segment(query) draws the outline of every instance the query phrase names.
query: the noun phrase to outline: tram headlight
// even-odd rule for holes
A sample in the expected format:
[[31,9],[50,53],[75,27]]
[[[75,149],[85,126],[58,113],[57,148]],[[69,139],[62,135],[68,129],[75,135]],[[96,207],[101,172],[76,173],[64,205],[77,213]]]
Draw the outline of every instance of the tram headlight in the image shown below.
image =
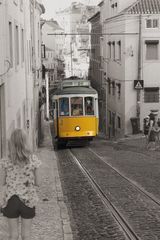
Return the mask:
[[76,126],[75,129],[76,131],[80,131],[80,126]]

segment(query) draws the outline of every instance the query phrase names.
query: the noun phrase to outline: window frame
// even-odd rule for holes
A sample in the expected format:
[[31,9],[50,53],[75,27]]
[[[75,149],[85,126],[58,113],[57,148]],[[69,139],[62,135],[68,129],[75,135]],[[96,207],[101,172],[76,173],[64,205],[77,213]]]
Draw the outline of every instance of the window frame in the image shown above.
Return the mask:
[[118,51],[118,55],[117,60],[120,61],[122,60],[122,49],[121,40],[119,40],[118,42],[117,40],[118,49],[117,53]]
[[[74,96],[70,98],[70,103],[71,111],[71,115],[72,117],[79,116],[84,116],[84,98],[81,96]],[[74,103],[72,103],[73,98],[74,99],[76,100],[81,99],[81,103],[80,104]],[[71,107],[73,107],[73,105],[77,107],[78,105],[82,105],[78,108],[80,109],[76,108],[76,109]],[[79,114],[78,111],[74,114],[73,111],[74,113],[74,109],[80,110]]]
[[13,0],[13,2],[17,7],[18,3],[18,0]]
[[[84,111],[85,111],[85,116],[94,116],[95,115],[95,111],[94,111],[94,97],[93,96],[86,96],[84,97]],[[89,100],[91,100],[91,104],[90,105],[88,104],[88,106],[87,106],[87,97]],[[91,107],[91,110],[87,111],[87,107]]]
[[117,59],[116,58],[116,48],[115,41],[112,42],[113,54],[113,60]]
[[111,59],[112,57],[112,51],[111,46],[111,42],[110,41],[106,44],[108,44],[108,58]]
[[24,39],[24,28],[21,28],[21,63],[23,64],[25,60],[25,52]]
[[[145,40],[145,60],[148,61],[155,61],[159,60],[159,40]],[[156,46],[157,46],[157,49],[155,51],[156,55],[157,53],[156,58],[146,57],[148,56],[147,53],[147,46],[148,48],[148,52],[149,50],[149,45]]]
[[19,44],[19,28],[18,24],[15,24],[15,65],[16,67],[20,64],[20,60],[19,51],[20,53]]
[[[59,98],[58,104],[59,102],[58,107],[59,111],[57,112],[59,112],[59,116],[61,117],[65,116],[69,116],[70,114],[69,115],[70,111],[70,107],[69,109],[70,104],[69,103],[69,97],[63,97]],[[63,103],[60,103],[62,99],[67,99],[68,101],[68,106],[66,107],[68,107],[67,111],[60,111],[62,110],[62,106],[60,105]],[[64,114],[60,114],[63,112]],[[65,114],[66,112],[68,114]],[[65,106],[66,106],[66,105],[65,104]]]
[[10,66],[13,67],[13,25],[11,21],[8,22],[9,32],[9,47],[10,61]]
[[[144,90],[144,103],[159,103],[160,92],[159,91],[159,87],[145,87]],[[156,93],[152,95],[151,95],[152,93]],[[156,92],[157,90],[157,94]],[[148,91],[148,95],[147,93]]]
[[121,129],[121,117],[119,116],[117,116],[117,128],[120,129]]
[[[157,18],[148,18],[150,19],[146,19],[145,23],[146,29],[158,29],[159,27],[159,19]],[[147,26],[147,22],[149,22],[150,20],[151,27],[149,27]],[[154,23],[156,19],[157,23],[157,26],[154,27]]]

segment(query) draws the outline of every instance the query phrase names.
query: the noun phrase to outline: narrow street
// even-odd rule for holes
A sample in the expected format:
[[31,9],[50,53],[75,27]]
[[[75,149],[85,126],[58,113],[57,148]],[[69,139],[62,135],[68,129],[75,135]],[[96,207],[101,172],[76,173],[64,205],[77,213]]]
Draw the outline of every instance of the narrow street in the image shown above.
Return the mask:
[[90,182],[79,167],[74,160],[73,156],[80,162],[87,172],[95,181],[114,207],[130,227],[134,233],[136,237],[130,239],[152,240],[160,239],[159,225],[160,227],[160,194],[159,187],[160,181],[159,177],[160,161],[160,152],[156,151],[152,152],[145,149],[145,138],[140,134],[137,139],[135,135],[118,142],[113,142],[98,138],[92,142],[89,148],[72,148],[62,149],[57,152],[59,160],[59,169],[64,193],[67,197],[71,215],[71,222],[74,239],[78,240],[83,239],[115,239],[129,239],[118,224],[113,217],[113,212],[110,216],[110,208],[105,208],[103,201],[97,194]]

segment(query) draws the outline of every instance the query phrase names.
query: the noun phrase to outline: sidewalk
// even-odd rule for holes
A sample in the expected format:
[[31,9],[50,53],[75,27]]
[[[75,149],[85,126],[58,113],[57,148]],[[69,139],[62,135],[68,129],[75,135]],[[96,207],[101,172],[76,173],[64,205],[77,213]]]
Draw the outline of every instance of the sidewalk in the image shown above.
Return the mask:
[[[42,182],[39,192],[39,197],[40,199],[37,208],[37,212],[36,216],[33,221],[32,230],[32,236],[31,240],[72,240],[72,234],[70,226],[70,222],[68,213],[67,208],[63,200],[63,195],[61,187],[57,165],[57,161],[55,153],[53,149],[52,144],[49,126],[49,122],[44,122],[44,140],[42,146],[37,150],[37,155],[42,162],[41,170]],[[5,218],[0,214],[0,240],[7,240],[7,223]]]

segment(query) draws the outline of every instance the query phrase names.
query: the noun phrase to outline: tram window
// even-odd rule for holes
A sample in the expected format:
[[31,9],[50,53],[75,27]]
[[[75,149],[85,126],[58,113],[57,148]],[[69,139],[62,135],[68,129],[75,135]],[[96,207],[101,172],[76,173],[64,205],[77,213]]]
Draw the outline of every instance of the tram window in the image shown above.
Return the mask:
[[94,115],[94,101],[93,97],[85,97],[85,115]]
[[71,100],[71,112],[72,116],[79,116],[83,115],[83,98],[81,97],[72,97]]
[[69,116],[69,99],[67,98],[60,98],[59,101],[59,115],[62,116]]

